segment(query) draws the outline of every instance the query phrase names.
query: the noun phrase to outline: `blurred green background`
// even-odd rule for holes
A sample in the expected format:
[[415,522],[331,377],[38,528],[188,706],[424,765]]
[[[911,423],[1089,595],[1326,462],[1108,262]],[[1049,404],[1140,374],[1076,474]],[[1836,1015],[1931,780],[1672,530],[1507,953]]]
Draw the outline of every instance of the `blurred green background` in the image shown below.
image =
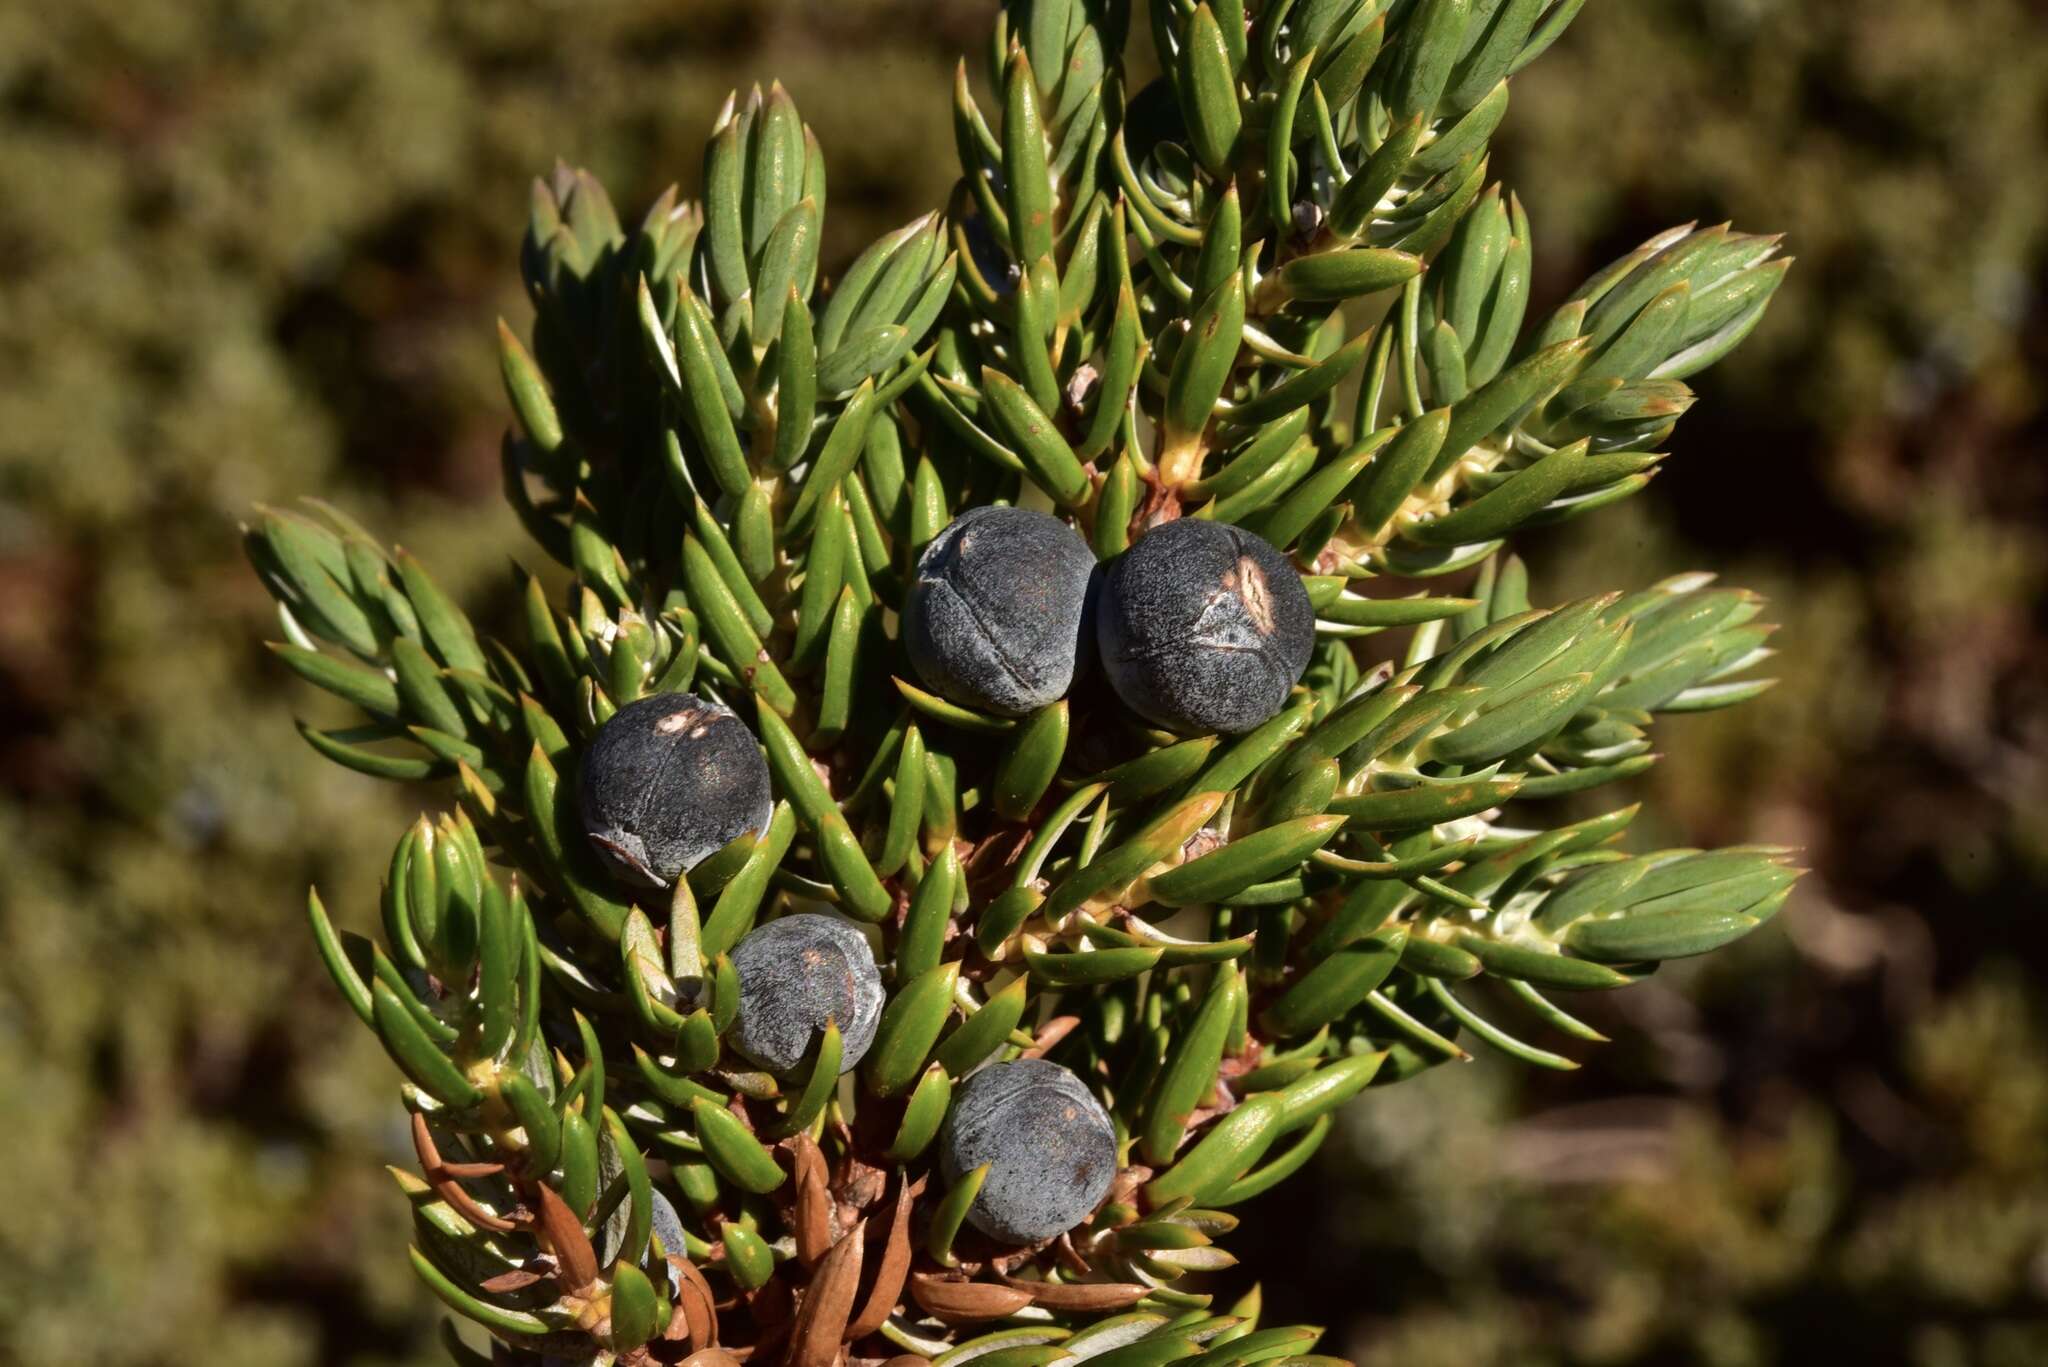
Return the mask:
[[[513,264],[529,178],[560,154],[595,169],[631,216],[672,179],[693,192],[708,119],[732,84],[780,75],[822,137],[832,168],[829,260],[940,200],[952,173],[947,91],[953,52],[979,49],[987,5],[798,0],[72,0],[0,6],[0,984],[0,1360],[24,1365],[434,1362],[432,1305],[403,1266],[404,1210],[378,1166],[404,1155],[390,1068],[321,978],[300,917],[306,882],[363,927],[390,839],[424,798],[341,773],[302,748],[289,717],[321,706],[263,654],[267,605],[239,559],[235,524],[253,502],[320,492],[418,552],[488,617],[521,539],[496,498],[494,316],[526,322]],[[1539,306],[1654,229],[1689,217],[1787,233],[1799,263],[1758,335],[1705,382],[1652,491],[1530,551],[1547,600],[1705,565],[1768,593],[1784,626],[1783,686],[1739,712],[1667,723],[1640,843],[1779,841],[1804,845],[1815,871],[1777,923],[1736,949],[1593,1005],[1615,1042],[1564,1078],[1483,1063],[1438,1072],[1355,1107],[1316,1169],[1258,1207],[1232,1247],[1263,1276],[1272,1313],[1330,1324],[1328,1347],[1374,1367],[1501,1364],[2048,1363],[2048,648],[2048,422],[2048,7],[2034,0],[1609,0],[1522,78],[1495,163],[1535,220]]]

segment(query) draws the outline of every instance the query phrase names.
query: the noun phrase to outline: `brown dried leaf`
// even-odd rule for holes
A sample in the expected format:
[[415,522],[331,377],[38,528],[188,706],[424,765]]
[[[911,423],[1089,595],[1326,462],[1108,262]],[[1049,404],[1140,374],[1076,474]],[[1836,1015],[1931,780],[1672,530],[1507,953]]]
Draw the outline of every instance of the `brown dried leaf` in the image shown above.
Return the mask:
[[1021,1053],[1020,1058],[1034,1059],[1041,1058],[1081,1023],[1078,1016],[1066,1015],[1051,1019],[1036,1033],[1032,1046]]
[[922,1179],[913,1186],[906,1172],[899,1172],[898,1193],[885,1248],[867,1299],[847,1330],[848,1341],[855,1341],[879,1330],[900,1300],[911,1257],[909,1222],[915,1197],[923,1188]]
[[794,1236],[799,1257],[805,1268],[813,1268],[832,1246],[832,1201],[828,1190],[826,1166],[822,1153],[806,1132],[794,1137],[791,1143],[796,1181],[793,1217]]
[[1020,1268],[1034,1265],[1046,1246],[1042,1244],[1034,1246],[1023,1246],[988,1256],[984,1262],[962,1258],[953,1270],[971,1279],[977,1275],[984,1266],[999,1278],[1003,1277]]
[[888,1171],[863,1161],[849,1149],[833,1187],[833,1193],[844,1212],[851,1212],[845,1217],[847,1224],[864,1214],[886,1194]]
[[686,1258],[678,1254],[668,1257],[669,1264],[677,1271],[679,1283],[676,1314],[672,1315],[665,1337],[672,1342],[687,1336],[692,1347],[700,1349],[716,1346],[718,1339],[718,1321],[712,1289],[700,1270]]
[[789,1355],[789,1367],[828,1367],[839,1354],[858,1287],[864,1255],[865,1221],[837,1242],[819,1265],[796,1316]]
[[433,1184],[438,1195],[467,1220],[478,1227],[495,1232],[508,1232],[518,1227],[514,1221],[496,1215],[485,1209],[452,1179],[444,1179]]
[[976,1322],[1004,1318],[1032,1303],[1032,1293],[996,1283],[953,1280],[918,1271],[909,1276],[911,1295],[926,1312],[950,1322]]
[[[754,1349],[761,1351],[787,1334],[795,1313],[794,1297],[789,1282],[777,1276],[753,1291],[742,1294],[748,1313],[762,1334]],[[732,1348],[736,1353],[743,1352],[738,1348]]]
[[757,1331],[754,1344],[745,1346],[725,1345],[726,1349],[743,1362],[782,1364],[785,1344],[790,1340],[795,1312],[794,1296],[787,1278],[776,1277],[754,1291],[743,1293],[741,1297]]
[[1096,1313],[1126,1309],[1148,1294],[1143,1285],[1123,1283],[1052,1283],[1018,1280],[1005,1277],[1005,1284],[1028,1293],[1034,1304],[1056,1312]]
[[1134,1164],[1118,1171],[1114,1176],[1104,1204],[1131,1204],[1140,1188],[1152,1179],[1153,1169],[1147,1166]]
[[494,1294],[501,1294],[522,1290],[544,1279],[544,1274],[524,1269],[515,1269],[487,1279],[479,1283],[479,1289]]
[[540,1207],[539,1224],[541,1233],[558,1260],[557,1278],[566,1291],[582,1294],[597,1282],[598,1270],[596,1255],[578,1217],[552,1188],[542,1184],[537,1187]]
[[506,1232],[516,1228],[515,1222],[484,1209],[456,1180],[459,1175],[481,1176],[489,1173],[460,1172],[456,1169],[489,1168],[493,1172],[502,1171],[501,1165],[487,1164],[448,1165],[442,1160],[423,1113],[414,1112],[412,1116],[412,1137],[424,1177],[446,1203],[474,1225],[495,1232]]
[[423,1113],[415,1111],[411,1115],[411,1136],[415,1151],[424,1172],[431,1182],[434,1173],[444,1166],[442,1159]]

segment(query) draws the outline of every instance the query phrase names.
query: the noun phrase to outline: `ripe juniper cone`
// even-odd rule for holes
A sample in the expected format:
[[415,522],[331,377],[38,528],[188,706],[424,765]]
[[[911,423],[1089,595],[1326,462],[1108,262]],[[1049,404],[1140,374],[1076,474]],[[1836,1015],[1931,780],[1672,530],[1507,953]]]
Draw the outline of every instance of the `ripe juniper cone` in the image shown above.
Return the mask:
[[1122,701],[1148,719],[1184,733],[1246,732],[1276,714],[1307,667],[1314,644],[1314,611],[1295,568],[1260,536],[1232,525],[1185,517],[1152,530],[1108,569],[1097,610],[1097,635],[1107,675]]
[[952,701],[1005,715],[1024,715],[1063,697],[1072,683],[1085,639],[1085,620],[1096,561],[1089,547],[1067,524],[1049,514],[1024,508],[993,506],[968,510],[943,529],[921,555],[905,607],[903,640],[918,674],[930,688]]
[[586,836],[622,879],[642,886],[664,887],[739,836],[766,830],[772,811],[772,793],[768,771],[755,736],[731,710],[685,691],[646,697],[619,710],[594,737],[580,765],[579,800]]
[[1104,1198],[1116,1170],[1116,1143],[1111,1119],[1078,1077],[1067,1069],[1039,1058],[988,1065],[968,1078],[956,1095],[941,1137],[940,1166],[949,1185],[985,1163],[993,1165],[966,1218],[979,1229],[1004,1243],[1023,1245],[1053,1238],[1086,1218]]
[[842,1042],[841,1073],[858,1065],[875,1037],[885,995],[868,940],[856,926],[833,916],[802,912],[768,922],[743,937],[731,956],[741,984],[739,1013],[731,1041],[741,1053],[772,1073],[785,1074],[798,1070],[827,1021],[838,1024]]

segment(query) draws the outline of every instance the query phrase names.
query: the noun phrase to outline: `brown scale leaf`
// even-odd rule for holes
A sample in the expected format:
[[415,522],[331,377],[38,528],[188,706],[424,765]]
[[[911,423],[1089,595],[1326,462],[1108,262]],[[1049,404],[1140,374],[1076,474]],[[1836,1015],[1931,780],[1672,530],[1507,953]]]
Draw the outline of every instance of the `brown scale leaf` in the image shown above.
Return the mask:
[[1028,825],[995,830],[982,838],[978,843],[961,848],[966,842],[956,842],[956,849],[960,849],[963,873],[971,887],[979,887],[1005,881],[1016,863],[1028,847],[1035,830]]
[[1145,496],[1134,513],[1129,529],[1132,539],[1156,527],[1181,517],[1181,502],[1177,491],[1164,485],[1155,471],[1147,471],[1141,476],[1148,488]]
[[864,1257],[865,1221],[837,1242],[822,1261],[805,1294],[791,1333],[789,1367],[828,1367],[839,1354],[853,1307]]
[[1070,1233],[1062,1233],[1050,1248],[1056,1260],[1073,1275],[1084,1277],[1092,1275],[1094,1268],[1074,1245]]
[[1204,1106],[1190,1112],[1186,1124],[1187,1128],[1183,1138],[1183,1146],[1188,1145],[1206,1125],[1235,1109],[1234,1104],[1226,1106]]
[[1242,1050],[1238,1055],[1224,1057],[1219,1067],[1219,1085],[1231,1082],[1261,1066],[1265,1050],[1263,1044],[1256,1038],[1248,1037]]

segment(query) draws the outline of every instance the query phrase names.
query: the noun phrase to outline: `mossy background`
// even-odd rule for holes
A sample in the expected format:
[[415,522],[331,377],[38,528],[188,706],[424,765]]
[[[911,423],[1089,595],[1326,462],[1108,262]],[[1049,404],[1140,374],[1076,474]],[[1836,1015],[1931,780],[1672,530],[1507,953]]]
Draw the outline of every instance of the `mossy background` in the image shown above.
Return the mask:
[[[506,599],[505,555],[527,551],[497,499],[494,316],[526,321],[513,263],[529,177],[560,154],[598,171],[630,217],[672,178],[694,191],[704,130],[730,85],[780,75],[822,137],[832,166],[828,261],[940,200],[953,168],[946,96],[953,52],[980,49],[987,5],[815,0],[68,0],[0,7],[0,1039],[0,1359],[28,1366],[431,1363],[436,1314],[403,1265],[404,1210],[377,1165],[404,1157],[389,1067],[321,978],[299,911],[309,879],[359,928],[399,823],[426,800],[325,766],[293,736],[289,717],[323,707],[260,650],[267,605],[239,559],[235,522],[253,502],[318,492],[411,547],[486,617]],[[1650,493],[1529,549],[1540,592],[1552,600],[1705,564],[1769,593],[1784,627],[1783,687],[1739,712],[1666,723],[1637,841],[1800,843],[1816,870],[1776,924],[1735,949],[1594,1005],[1615,1042],[1560,1079],[1491,1063],[1448,1069],[1355,1106],[1316,1170],[1258,1205],[1232,1246],[1265,1280],[1271,1313],[1330,1324],[1328,1347],[1372,1366],[2048,1362],[2048,795],[2048,435],[2041,377],[2048,364],[2048,13],[2032,0],[1636,0],[1590,5],[1563,44],[1520,78],[1494,170],[1521,193],[1535,222],[1540,305],[1652,230],[1691,217],[1787,232],[1799,263],[1758,335],[1705,382]]]

